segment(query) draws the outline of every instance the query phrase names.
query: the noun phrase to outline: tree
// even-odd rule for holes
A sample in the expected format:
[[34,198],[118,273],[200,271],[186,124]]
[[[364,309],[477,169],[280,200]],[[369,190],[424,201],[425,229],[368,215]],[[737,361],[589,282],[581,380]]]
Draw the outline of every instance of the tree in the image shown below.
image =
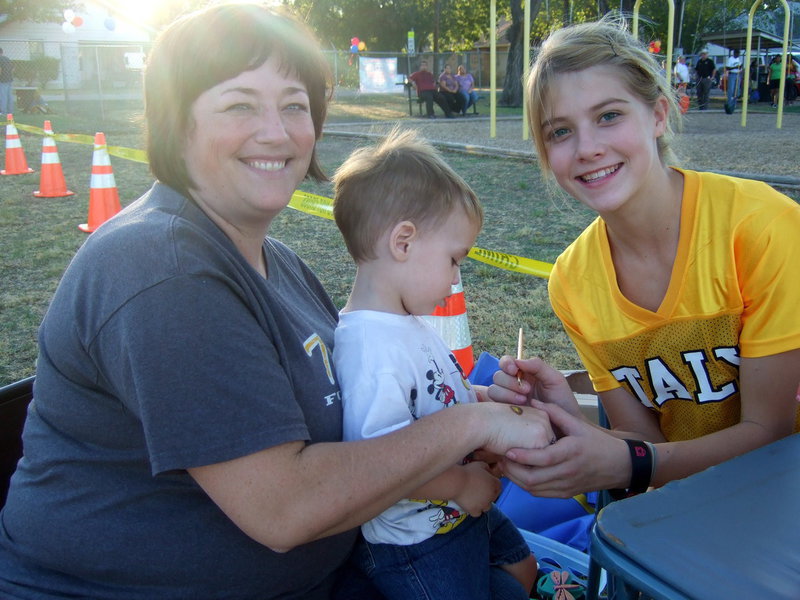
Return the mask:
[[63,21],[63,11],[69,8],[73,9],[78,8],[78,3],[73,0],[30,0],[26,1],[14,0],[0,0],[0,15],[6,15],[6,22],[17,21],[56,22]]
[[[702,39],[703,33],[737,29],[746,29],[746,15],[743,26],[735,24],[734,20],[737,16],[747,12],[753,0],[675,0],[674,48],[682,48],[684,54],[695,54],[705,45]],[[668,9],[666,3],[651,0],[642,3],[640,14],[654,24],[645,32],[640,31],[640,36],[644,41],[659,39],[663,41],[662,47],[666,52],[666,42],[668,35]]]
[[312,27],[325,46],[331,46],[340,50],[347,50],[351,37],[356,37],[365,42],[369,50],[397,52],[406,47],[408,30],[414,29],[417,51],[461,50],[471,48],[474,41],[488,30],[488,0],[282,0],[289,7]]
[[[522,79],[524,62],[530,60],[529,50],[530,40],[524,40],[524,8],[520,0],[510,0],[511,25],[508,30],[509,51],[507,61],[502,93],[498,103],[502,106],[509,106],[518,107],[522,105],[523,83]],[[530,17],[532,22],[538,15],[542,2],[541,0],[531,0]]]

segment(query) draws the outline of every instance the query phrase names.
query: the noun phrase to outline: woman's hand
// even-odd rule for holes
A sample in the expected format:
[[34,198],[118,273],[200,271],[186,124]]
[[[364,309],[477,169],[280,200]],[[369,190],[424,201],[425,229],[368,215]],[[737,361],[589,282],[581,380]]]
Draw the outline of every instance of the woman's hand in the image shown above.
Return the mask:
[[567,498],[591,490],[626,487],[630,484],[631,466],[629,452],[625,442],[574,416],[556,405],[534,401],[532,405],[547,413],[554,428],[562,432],[563,436],[554,444],[542,449],[510,449],[501,465],[504,475],[529,492],[537,496]]
[[[499,362],[499,370],[494,373],[493,385],[489,387],[488,396],[492,401],[513,404],[530,404],[532,400],[538,400],[544,403],[555,404],[577,418],[583,418],[578,403],[563,374],[546,363],[540,358],[524,359],[515,359],[510,356],[502,356]],[[521,381],[517,380],[520,375]]]
[[501,490],[501,485],[499,479],[492,475],[486,463],[475,461],[459,467],[465,471],[464,485],[461,491],[452,498],[464,511],[474,517],[478,517],[489,509],[498,496]]

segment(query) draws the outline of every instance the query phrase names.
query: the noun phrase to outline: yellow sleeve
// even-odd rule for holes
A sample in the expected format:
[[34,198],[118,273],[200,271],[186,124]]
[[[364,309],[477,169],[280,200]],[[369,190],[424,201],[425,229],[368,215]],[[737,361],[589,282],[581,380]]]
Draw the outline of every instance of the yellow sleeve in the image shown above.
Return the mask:
[[798,277],[797,262],[800,258],[800,205],[764,185],[766,195],[776,197],[767,199],[764,210],[759,211],[740,223],[735,235],[734,246],[741,292],[744,305],[740,343],[741,354],[745,357],[760,357],[800,348],[800,319],[797,314],[800,309],[800,277]]

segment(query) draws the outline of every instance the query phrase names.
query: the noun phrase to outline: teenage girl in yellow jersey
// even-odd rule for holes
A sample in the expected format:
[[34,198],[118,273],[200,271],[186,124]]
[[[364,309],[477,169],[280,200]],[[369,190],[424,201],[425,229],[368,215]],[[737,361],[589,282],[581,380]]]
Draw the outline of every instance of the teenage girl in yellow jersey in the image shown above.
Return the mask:
[[800,375],[800,282],[794,266],[800,253],[800,205],[762,183],[670,167],[669,143],[678,112],[672,95],[651,54],[619,24],[605,21],[568,27],[553,34],[541,49],[528,81],[529,119],[541,166],[570,195],[598,213],[598,217],[558,259],[549,282],[550,301],[585,364],[610,420],[611,432],[584,421],[563,376],[538,358],[523,360],[503,357],[489,394],[495,401],[529,403],[546,410],[563,437],[547,449],[509,452],[503,469],[512,480],[537,495],[568,497],[587,490],[612,489],[624,496],[680,478],[798,431],[798,405],[794,397]]

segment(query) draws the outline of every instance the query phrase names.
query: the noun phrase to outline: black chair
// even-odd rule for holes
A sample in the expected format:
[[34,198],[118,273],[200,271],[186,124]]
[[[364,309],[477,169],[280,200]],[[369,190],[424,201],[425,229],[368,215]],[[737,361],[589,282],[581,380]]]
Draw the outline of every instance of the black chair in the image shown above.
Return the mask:
[[0,508],[5,504],[10,478],[16,469],[17,463],[22,454],[22,432],[27,413],[27,407],[32,398],[34,377],[30,377],[0,388]]

